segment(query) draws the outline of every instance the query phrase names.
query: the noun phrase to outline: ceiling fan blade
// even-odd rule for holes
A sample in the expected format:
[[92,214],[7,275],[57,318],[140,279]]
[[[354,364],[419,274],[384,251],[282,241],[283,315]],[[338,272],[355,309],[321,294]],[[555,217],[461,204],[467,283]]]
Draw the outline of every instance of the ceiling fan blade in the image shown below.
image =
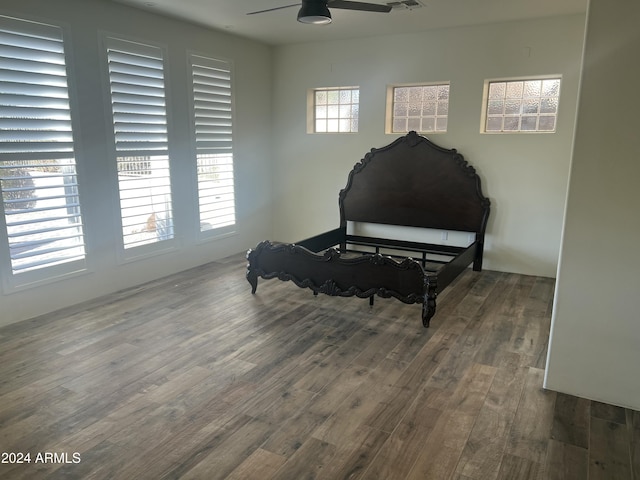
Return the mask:
[[257,11],[250,12],[245,15],[251,15],[264,13],[292,7],[301,5],[301,3],[295,3],[297,4],[292,4],[273,8]]
[[330,8],[364,11],[386,13],[391,11],[391,6],[371,3],[359,2],[347,0],[329,0],[327,6]]

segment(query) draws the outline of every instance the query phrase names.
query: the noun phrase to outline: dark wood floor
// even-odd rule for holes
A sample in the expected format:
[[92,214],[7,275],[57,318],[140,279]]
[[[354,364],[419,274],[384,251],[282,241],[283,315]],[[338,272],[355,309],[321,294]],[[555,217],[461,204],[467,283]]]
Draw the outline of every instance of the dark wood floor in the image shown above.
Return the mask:
[[372,310],[365,299],[324,297],[276,280],[261,281],[254,297],[244,277],[244,258],[237,256],[79,306],[0,329],[0,451],[31,454],[31,464],[0,463],[1,479],[290,479],[478,480],[509,479],[640,480],[640,413],[541,389],[554,284],[550,279],[486,271],[465,273],[439,297],[438,312],[428,330],[421,327],[419,306],[378,298]]

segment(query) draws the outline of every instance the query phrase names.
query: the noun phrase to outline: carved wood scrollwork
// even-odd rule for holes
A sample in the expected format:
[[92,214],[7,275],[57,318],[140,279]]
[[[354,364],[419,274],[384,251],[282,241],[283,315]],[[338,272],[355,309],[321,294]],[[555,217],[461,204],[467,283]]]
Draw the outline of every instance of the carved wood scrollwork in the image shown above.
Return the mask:
[[319,293],[323,293],[332,296],[340,296],[342,292],[341,290],[333,280],[329,279],[321,285],[318,289]]
[[274,266],[286,264],[285,257],[296,255],[295,261],[301,272],[314,270],[313,264],[317,262],[334,264],[349,268],[359,265],[371,265],[374,273],[378,268],[385,269],[408,271],[413,270],[418,278],[424,279],[424,272],[419,262],[412,259],[406,258],[399,262],[388,256],[379,254],[359,256],[352,258],[343,258],[335,248],[331,248],[320,254],[313,253],[301,246],[293,244],[273,244],[268,241],[263,241],[254,249],[247,252],[248,261],[246,277],[252,288],[252,293],[256,292],[258,276],[267,279],[277,278],[283,281],[291,281],[300,287],[309,288],[316,293],[321,293],[333,296],[357,296],[361,298],[366,298],[376,295],[387,298],[394,297],[406,303],[421,303],[423,299],[423,289],[427,286],[426,280],[422,280],[423,287],[419,288],[417,292],[402,293],[396,289],[379,286],[364,289],[352,284],[347,288],[341,288],[338,282],[333,278],[326,279],[320,283],[315,283],[312,279],[302,277],[294,271],[282,271]]

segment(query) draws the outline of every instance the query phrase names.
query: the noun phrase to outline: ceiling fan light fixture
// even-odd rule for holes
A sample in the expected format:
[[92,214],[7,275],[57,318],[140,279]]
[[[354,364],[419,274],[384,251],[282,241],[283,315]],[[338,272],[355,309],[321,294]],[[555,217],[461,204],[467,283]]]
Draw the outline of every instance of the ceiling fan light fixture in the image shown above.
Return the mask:
[[298,13],[297,20],[302,23],[322,25],[331,23],[332,20],[330,12],[327,6],[326,2],[319,2],[303,1],[302,6]]

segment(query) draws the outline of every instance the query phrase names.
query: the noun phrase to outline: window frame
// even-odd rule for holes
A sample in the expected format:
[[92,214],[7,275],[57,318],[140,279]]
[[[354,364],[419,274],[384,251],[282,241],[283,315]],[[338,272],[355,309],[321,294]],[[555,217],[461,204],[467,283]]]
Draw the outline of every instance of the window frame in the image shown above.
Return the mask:
[[[485,79],[483,87],[482,108],[480,122],[480,134],[499,135],[505,134],[509,135],[516,134],[553,134],[557,132],[558,122],[560,111],[560,98],[562,90],[563,75],[559,74],[550,74],[548,75],[537,75],[517,77],[508,77]],[[523,130],[520,128],[513,130],[487,130],[487,123],[489,116],[489,88],[492,83],[502,83],[536,81],[543,81],[546,80],[559,80],[559,84],[557,98],[554,126],[553,130]],[[522,108],[518,115],[511,115],[508,117],[518,118],[520,127],[523,115]],[[541,115],[539,111],[536,116],[539,119]],[[537,98],[544,98],[542,95]],[[535,124],[538,125],[538,120]]]
[[[146,156],[166,156],[167,168],[168,187],[170,198],[170,218],[172,223],[176,210],[173,184],[171,137],[172,119],[169,71],[168,66],[168,49],[166,45],[144,39],[126,36],[109,32],[101,32],[101,47],[104,90],[105,111],[107,134],[109,140],[109,153],[113,182],[113,194],[114,224],[118,233],[119,244],[118,251],[118,263],[125,263],[167,253],[176,250],[178,243],[178,236],[175,230],[175,223],[171,224],[171,238],[160,239],[127,247],[125,243],[124,223],[122,213],[121,188],[119,174],[119,158]],[[113,106],[113,97],[111,87],[111,77],[109,67],[109,57],[110,41],[120,44],[134,46],[132,54],[136,54],[135,47],[141,50],[156,51],[161,53],[163,87],[165,131],[165,148],[156,150],[136,149],[128,150],[118,149]],[[153,219],[156,226],[157,233],[157,219]],[[141,161],[154,161],[152,159]]]
[[[307,133],[312,134],[355,134],[359,133],[360,109],[360,101],[361,87],[355,86],[321,87],[311,88],[307,90]],[[338,122],[341,120],[350,120],[350,124],[349,131],[340,131],[339,126],[337,131],[330,130],[322,131],[317,131],[317,115],[316,94],[319,92],[330,92],[335,91],[339,92],[343,91],[358,91],[358,103],[350,102],[347,105],[357,105],[357,116],[343,117],[339,116],[335,118]],[[353,131],[353,119],[356,119],[356,129]],[[327,111],[327,116],[322,118],[331,119],[335,117],[329,117]]]
[[[233,61],[225,57],[198,51],[188,50],[186,61],[187,65],[190,130],[193,172],[192,179],[193,191],[197,192],[197,196],[193,200],[196,236],[199,241],[215,240],[235,235],[238,224],[236,176],[234,145],[235,105],[235,69]],[[198,131],[198,117],[196,109],[196,84],[194,80],[195,68],[215,68],[229,73],[229,100],[230,130],[228,139],[220,138],[220,145],[211,145],[211,139],[199,138]],[[226,151],[231,157],[230,163],[233,210],[233,223],[202,229],[201,180],[199,174],[199,151],[203,155],[225,155]]]
[[[427,82],[405,83],[391,84],[387,86],[386,97],[385,130],[385,134],[405,134],[413,130],[420,134],[436,135],[439,134],[446,134],[448,130],[450,109],[451,89],[451,85],[450,81],[439,81],[437,82]],[[395,89],[409,87],[439,87],[441,86],[447,86],[449,91],[447,97],[447,111],[446,115],[438,115],[436,105],[436,111],[433,116],[434,120],[434,130],[410,129],[403,131],[398,131],[394,130],[395,111]],[[437,130],[437,125],[438,117],[446,117],[447,121],[447,128],[444,130]],[[425,118],[421,114],[420,119]]]
[[[59,41],[62,49],[61,55],[64,61],[64,79],[69,120],[70,151],[66,152],[44,151],[15,153],[15,160],[32,161],[70,160],[73,171],[63,177],[72,176],[75,180],[72,186],[74,190],[73,197],[77,197],[77,205],[65,208],[78,209],[74,217],[79,219],[80,232],[77,236],[81,239],[82,254],[72,260],[59,262],[15,273],[11,255],[4,201],[0,201],[0,229],[3,233],[0,237],[0,263],[2,267],[2,283],[5,294],[41,285],[57,282],[62,279],[79,276],[89,272],[91,263],[89,233],[83,214],[84,197],[82,187],[83,169],[79,141],[78,106],[75,82],[75,72],[70,51],[72,47],[67,26],[53,21],[5,15],[0,15],[0,19],[4,24],[4,28],[13,30],[22,35],[40,37],[46,40]],[[48,153],[54,154],[52,158],[44,158]],[[70,195],[65,191],[65,197]]]

